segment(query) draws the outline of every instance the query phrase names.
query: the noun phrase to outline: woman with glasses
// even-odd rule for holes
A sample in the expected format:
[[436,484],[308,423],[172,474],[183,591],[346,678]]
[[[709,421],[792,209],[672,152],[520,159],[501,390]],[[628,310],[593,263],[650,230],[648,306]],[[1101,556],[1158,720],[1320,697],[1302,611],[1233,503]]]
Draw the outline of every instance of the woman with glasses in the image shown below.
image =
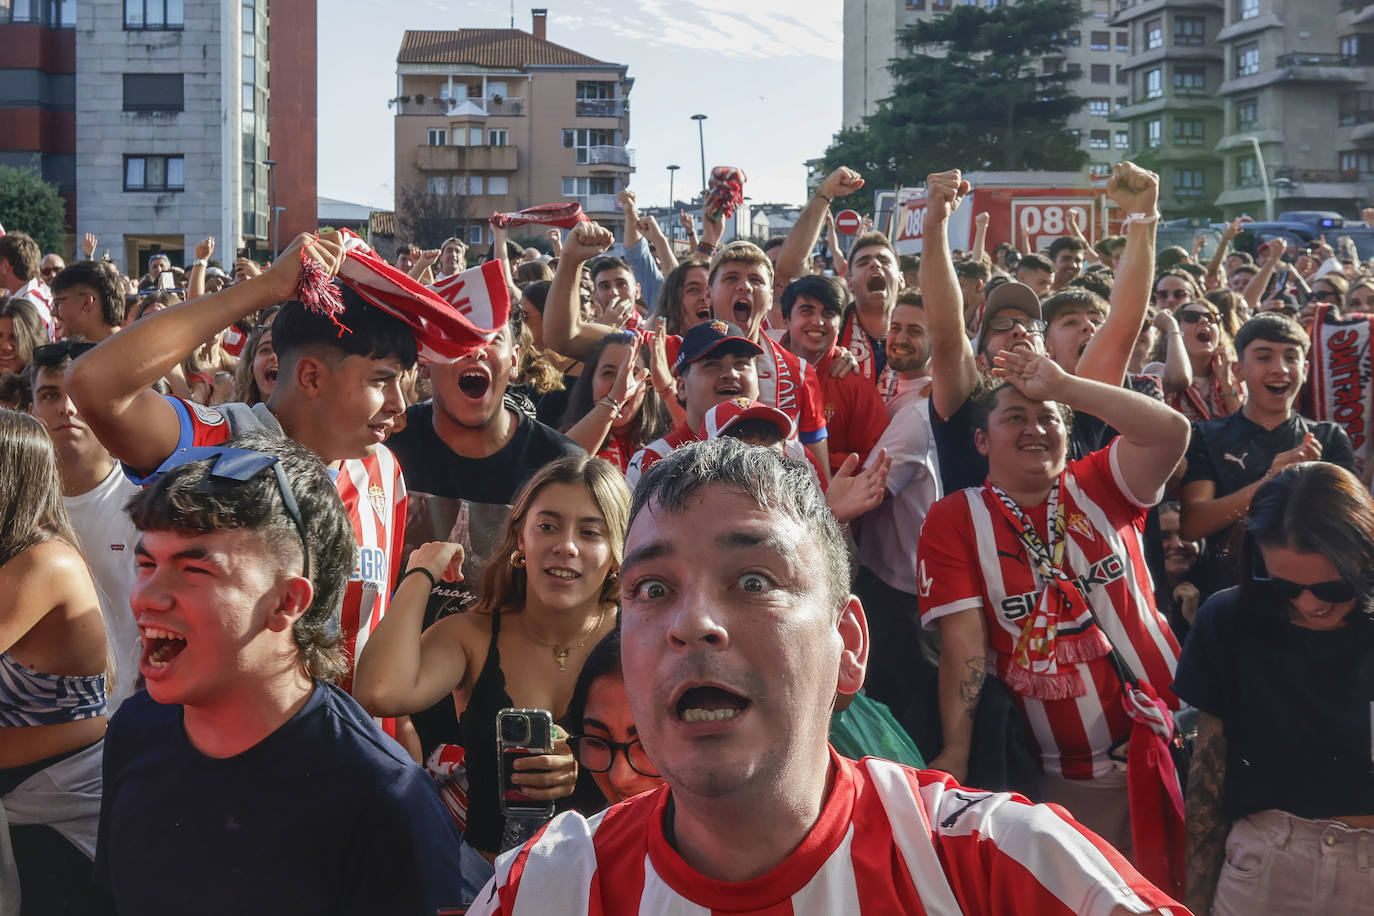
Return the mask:
[[0,296],[0,373],[9,372],[17,375],[27,366],[35,349],[48,341],[48,336],[39,313],[32,303],[25,299]]
[[66,512],[52,444],[40,422],[27,415],[0,409],[0,548],[0,717],[0,830],[8,826],[8,837],[0,837],[0,913],[86,913],[93,905],[92,867],[101,790],[101,756],[106,724],[107,644],[98,596]]
[[1346,296],[1346,312],[1353,314],[1374,314],[1374,277],[1366,276],[1361,276],[1351,283]]
[[1309,304],[1326,304],[1332,307],[1333,312],[1338,316],[1345,310],[1346,299],[1349,288],[1349,281],[1339,272],[1332,271],[1311,282],[1311,291],[1307,297]]
[[1187,795],[1188,889],[1186,903],[1194,913],[1222,916],[1334,913],[1350,916],[1374,913],[1374,772],[1371,728],[1374,706],[1374,500],[1353,474],[1328,462],[1306,462],[1283,470],[1257,491],[1245,519],[1240,559],[1245,574],[1239,586],[1214,595],[1199,611],[1177,669],[1174,691],[1200,711]]
[[639,741],[623,680],[620,635],[616,628],[592,650],[584,664],[571,700],[566,721],[572,736],[568,741],[582,770],[589,773],[601,797],[590,801],[579,787],[577,808],[587,817],[606,807],[662,785],[664,781]]
[[1157,275],[1153,291],[1155,309],[1174,311],[1186,302],[1202,298],[1202,291],[1189,273],[1181,268],[1170,268],[1161,272]]
[[1224,330],[1219,312],[1207,300],[1193,300],[1177,308],[1174,314],[1192,370],[1192,383],[1183,391],[1167,395],[1166,402],[1194,422],[1226,416],[1239,409],[1244,400],[1243,387],[1236,376],[1233,346],[1230,336]]

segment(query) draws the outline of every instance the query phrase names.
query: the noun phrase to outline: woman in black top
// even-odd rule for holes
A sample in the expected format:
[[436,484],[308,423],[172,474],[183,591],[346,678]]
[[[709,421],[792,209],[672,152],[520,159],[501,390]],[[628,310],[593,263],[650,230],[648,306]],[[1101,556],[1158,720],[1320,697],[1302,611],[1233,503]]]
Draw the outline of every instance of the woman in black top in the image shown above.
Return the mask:
[[1245,520],[1240,567],[1249,572],[1238,587],[1218,593],[1200,609],[1177,670],[1174,692],[1200,710],[1187,798],[1188,866],[1187,904],[1196,914],[1374,913],[1374,773],[1370,722],[1374,709],[1374,500],[1353,474],[1331,463],[1311,462],[1292,466],[1258,489]]

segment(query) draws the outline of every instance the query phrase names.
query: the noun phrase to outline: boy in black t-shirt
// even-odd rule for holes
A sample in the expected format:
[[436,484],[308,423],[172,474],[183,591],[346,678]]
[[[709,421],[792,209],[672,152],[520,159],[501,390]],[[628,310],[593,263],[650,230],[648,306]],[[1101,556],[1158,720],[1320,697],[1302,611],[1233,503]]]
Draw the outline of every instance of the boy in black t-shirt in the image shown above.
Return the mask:
[[1354,455],[1348,436],[1337,423],[1311,421],[1295,413],[1294,404],[1307,377],[1310,340],[1300,325],[1280,313],[1268,312],[1253,317],[1240,329],[1235,339],[1238,375],[1249,393],[1240,410],[1225,417],[1194,423],[1181,496],[1180,534],[1189,539],[1207,538],[1198,581],[1204,597],[1238,582],[1240,571],[1231,568],[1230,543],[1234,524],[1245,514],[1257,489],[1286,467],[1303,461],[1326,460],[1353,471]]
[[109,725],[104,752],[104,788],[95,865],[97,886],[107,898],[102,911],[127,913],[428,914],[457,903],[461,882],[457,833],[429,778],[346,694],[329,682],[348,668],[339,646],[338,607],[355,560],[354,535],[347,511],[318,458],[298,445],[260,435],[244,435],[223,446],[179,450],[160,467],[159,478],[132,501],[128,511],[141,536],[135,552],[137,575],[129,601],[143,640],[139,668],[148,688],[126,700]]

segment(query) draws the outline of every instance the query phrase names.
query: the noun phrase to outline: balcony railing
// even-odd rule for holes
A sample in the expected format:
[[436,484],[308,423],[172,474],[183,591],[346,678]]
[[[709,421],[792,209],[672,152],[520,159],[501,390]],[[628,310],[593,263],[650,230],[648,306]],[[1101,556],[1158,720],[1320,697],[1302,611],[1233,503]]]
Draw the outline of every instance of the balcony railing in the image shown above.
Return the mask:
[[1356,169],[1316,169],[1300,167],[1283,166],[1276,169],[1275,174],[1276,179],[1285,179],[1300,182],[1346,183],[1360,181],[1360,171]]
[[613,117],[618,118],[624,115],[628,109],[628,105],[624,100],[610,99],[576,99],[576,116],[583,117]]
[[584,211],[588,213],[619,213],[621,208],[614,194],[589,194],[587,195],[577,195],[573,198],[581,204]]
[[1328,67],[1352,67],[1360,65],[1355,57],[1334,53],[1298,52],[1281,55],[1276,59],[1278,68],[1319,66]]
[[481,116],[524,116],[524,100],[520,98],[476,98],[450,99],[426,96],[420,101],[420,95],[401,96],[394,100],[396,113],[400,115],[458,115],[466,113]]
[[516,146],[449,146],[419,145],[415,151],[415,166],[422,171],[437,171],[448,172],[459,171],[512,172],[518,168],[518,153]]
[[579,162],[590,165],[609,165],[631,167],[635,164],[633,151],[621,146],[605,145],[586,146],[584,156],[579,156]]

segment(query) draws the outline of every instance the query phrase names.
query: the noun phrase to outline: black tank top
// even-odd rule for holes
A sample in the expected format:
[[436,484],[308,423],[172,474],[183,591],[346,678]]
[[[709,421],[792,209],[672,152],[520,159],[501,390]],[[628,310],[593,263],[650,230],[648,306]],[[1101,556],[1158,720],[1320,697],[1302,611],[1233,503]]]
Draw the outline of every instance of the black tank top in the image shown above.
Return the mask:
[[458,719],[459,740],[465,751],[465,763],[469,784],[466,841],[477,850],[492,853],[503,852],[502,840],[505,829],[505,819],[500,810],[496,720],[498,710],[515,706],[506,690],[505,676],[500,667],[499,642],[501,615],[498,609],[492,613],[491,635],[486,659],[472,690],[466,707]]

